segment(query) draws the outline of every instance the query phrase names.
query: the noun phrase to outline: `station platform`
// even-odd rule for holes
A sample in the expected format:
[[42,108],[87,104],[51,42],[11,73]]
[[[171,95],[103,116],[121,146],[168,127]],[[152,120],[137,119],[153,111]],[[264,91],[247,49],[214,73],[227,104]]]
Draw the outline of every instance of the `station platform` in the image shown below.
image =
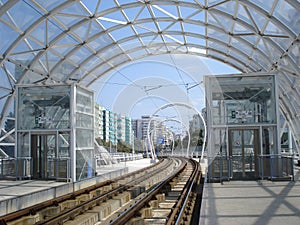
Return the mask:
[[132,161],[122,162],[115,164],[107,166],[102,166],[97,169],[97,176],[93,178],[77,182],[61,182],[41,180],[18,180],[14,181],[10,180],[0,180],[0,216],[6,215],[8,214],[25,208],[57,197],[62,196],[87,187],[110,179],[113,179],[119,176],[147,167],[151,165],[151,160],[148,158]]
[[268,180],[250,181],[231,181],[220,183],[205,183],[202,203],[200,215],[200,221],[199,225],[278,225],[282,224],[287,225],[298,225],[300,221],[300,172],[299,167],[295,167],[295,181],[282,181],[273,182]]

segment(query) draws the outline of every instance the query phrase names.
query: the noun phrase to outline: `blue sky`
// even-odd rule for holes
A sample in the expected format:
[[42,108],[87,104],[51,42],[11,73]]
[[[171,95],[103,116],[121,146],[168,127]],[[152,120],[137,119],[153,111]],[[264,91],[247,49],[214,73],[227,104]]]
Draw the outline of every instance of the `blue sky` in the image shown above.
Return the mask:
[[[204,87],[202,82],[204,75],[231,74],[238,73],[237,70],[215,60],[205,58],[196,56],[182,55],[164,55],[149,57],[138,61],[127,64],[122,67],[117,69],[103,77],[95,83],[94,88],[96,90],[95,97],[96,102],[100,105],[115,112],[134,118],[139,118],[143,115],[151,115],[157,109],[163,105],[172,102],[184,102],[192,105],[200,111],[205,105]],[[160,112],[166,114],[173,114],[170,112]]]

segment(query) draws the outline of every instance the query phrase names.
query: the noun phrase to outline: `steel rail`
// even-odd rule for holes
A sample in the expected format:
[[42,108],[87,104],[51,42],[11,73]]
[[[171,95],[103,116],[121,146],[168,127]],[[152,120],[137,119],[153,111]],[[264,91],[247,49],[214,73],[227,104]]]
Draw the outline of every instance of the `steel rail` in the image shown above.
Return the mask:
[[166,160],[166,165],[163,166],[163,168],[160,167],[148,173],[144,176],[138,178],[120,186],[113,190],[109,191],[108,192],[81,203],[72,208],[64,210],[59,214],[37,223],[34,225],[50,225],[63,224],[63,222],[76,217],[76,216],[85,212],[86,210],[91,208],[97,205],[102,201],[120,192],[122,192],[139,183],[142,181],[146,180],[150,177],[151,177],[160,172],[172,164],[172,160]]
[[160,192],[162,188],[185,169],[187,165],[187,161],[183,162],[178,169],[172,173],[163,181],[154,186],[148,193],[134,204],[128,209],[125,211],[119,214],[118,217],[110,221],[109,225],[123,225],[127,223],[133,217],[138,214],[139,210],[141,210],[154,196]]
[[[105,181],[99,183],[71,193],[40,203],[36,205],[31,206],[19,211],[11,213],[7,215],[3,216],[0,217],[0,224],[6,225],[8,223],[7,222],[15,220],[24,216],[33,215],[37,213],[39,211],[45,208],[52,206],[56,206],[60,203],[66,201],[70,199],[74,199],[78,196],[83,195],[81,194],[86,194],[94,190],[119,181],[121,180],[150,169],[163,163],[164,162],[160,160],[158,164],[154,164],[137,171],[132,172],[125,175],[123,175],[111,180]],[[105,193],[103,194],[94,198],[104,198]],[[123,187],[118,187],[118,190],[121,191]],[[126,184],[122,186],[125,186],[129,184]],[[43,224],[45,223],[40,223]]]
[[[167,225],[171,225],[173,224],[177,225],[180,224],[183,215],[185,210],[186,204],[188,201],[190,197],[192,192],[192,188],[193,188],[195,183],[197,182],[198,176],[200,172],[199,167],[200,169],[199,164],[194,161],[190,161],[194,164],[195,168],[187,183],[183,193],[180,198],[175,207],[175,210],[173,210],[169,220],[168,219]],[[178,211],[179,209],[179,213]]]

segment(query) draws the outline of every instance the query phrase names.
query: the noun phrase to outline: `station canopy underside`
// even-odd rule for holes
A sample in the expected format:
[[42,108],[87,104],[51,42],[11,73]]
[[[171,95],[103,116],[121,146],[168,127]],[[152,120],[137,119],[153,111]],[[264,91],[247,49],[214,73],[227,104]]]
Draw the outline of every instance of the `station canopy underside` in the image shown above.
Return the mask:
[[85,87],[89,87],[103,75],[126,63],[154,55],[169,54],[186,54],[197,55],[214,59],[234,67],[243,73],[260,72],[269,72],[277,74],[280,110],[291,128],[298,150],[300,145],[300,86],[299,59],[300,4],[298,0],[136,0],[53,0],[49,1],[41,0],[0,0],[0,120],[1,130],[0,143],[7,142],[14,130],[8,125],[13,118],[13,112],[15,92],[15,84],[52,84],[76,82]]

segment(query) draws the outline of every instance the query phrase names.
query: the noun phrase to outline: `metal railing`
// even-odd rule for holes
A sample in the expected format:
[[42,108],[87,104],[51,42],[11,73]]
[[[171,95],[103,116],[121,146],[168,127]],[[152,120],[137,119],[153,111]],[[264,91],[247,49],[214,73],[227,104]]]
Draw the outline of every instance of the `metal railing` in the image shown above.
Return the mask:
[[30,178],[32,169],[31,168],[32,163],[31,162],[32,159],[29,157],[21,157],[19,158],[1,158],[0,161],[0,178],[3,179],[17,179],[17,178],[21,179]]
[[258,158],[258,174],[261,179],[266,179],[264,178],[270,179],[285,178],[289,178],[293,180],[294,180],[294,160],[293,156],[286,156],[278,154],[273,154],[275,155],[259,155]]
[[110,154],[112,158],[113,159],[118,161],[119,162],[129,161],[141,159],[143,158],[143,155],[139,153],[138,154],[128,153],[123,153],[119,152],[121,153],[112,153]]
[[232,161],[230,157],[226,156],[217,156],[213,157],[208,157],[208,181],[220,180],[221,183],[224,180],[230,180],[232,177]]
[[[281,154],[276,155],[274,154],[272,155],[259,155],[256,157],[246,157],[243,166],[238,157],[234,156],[222,156],[208,157],[208,181],[220,181],[233,179],[234,176],[235,179],[239,179],[237,174],[242,173],[251,174],[244,177],[245,179],[249,178],[266,179],[271,179],[273,180],[277,179],[294,180],[294,156],[279,155]],[[244,166],[244,168],[241,167]]]
[[[0,159],[0,179],[27,179],[33,177],[33,162],[31,157],[21,157],[17,158],[4,158]],[[71,179],[70,168],[70,158],[47,158],[47,176],[43,179],[69,180]]]
[[16,176],[16,166],[15,159],[13,158],[1,158],[0,161],[0,178],[2,179],[14,177]]
[[68,181],[71,180],[70,163],[70,158],[68,157],[64,157],[60,158],[48,158],[48,177],[49,179],[64,180]]

